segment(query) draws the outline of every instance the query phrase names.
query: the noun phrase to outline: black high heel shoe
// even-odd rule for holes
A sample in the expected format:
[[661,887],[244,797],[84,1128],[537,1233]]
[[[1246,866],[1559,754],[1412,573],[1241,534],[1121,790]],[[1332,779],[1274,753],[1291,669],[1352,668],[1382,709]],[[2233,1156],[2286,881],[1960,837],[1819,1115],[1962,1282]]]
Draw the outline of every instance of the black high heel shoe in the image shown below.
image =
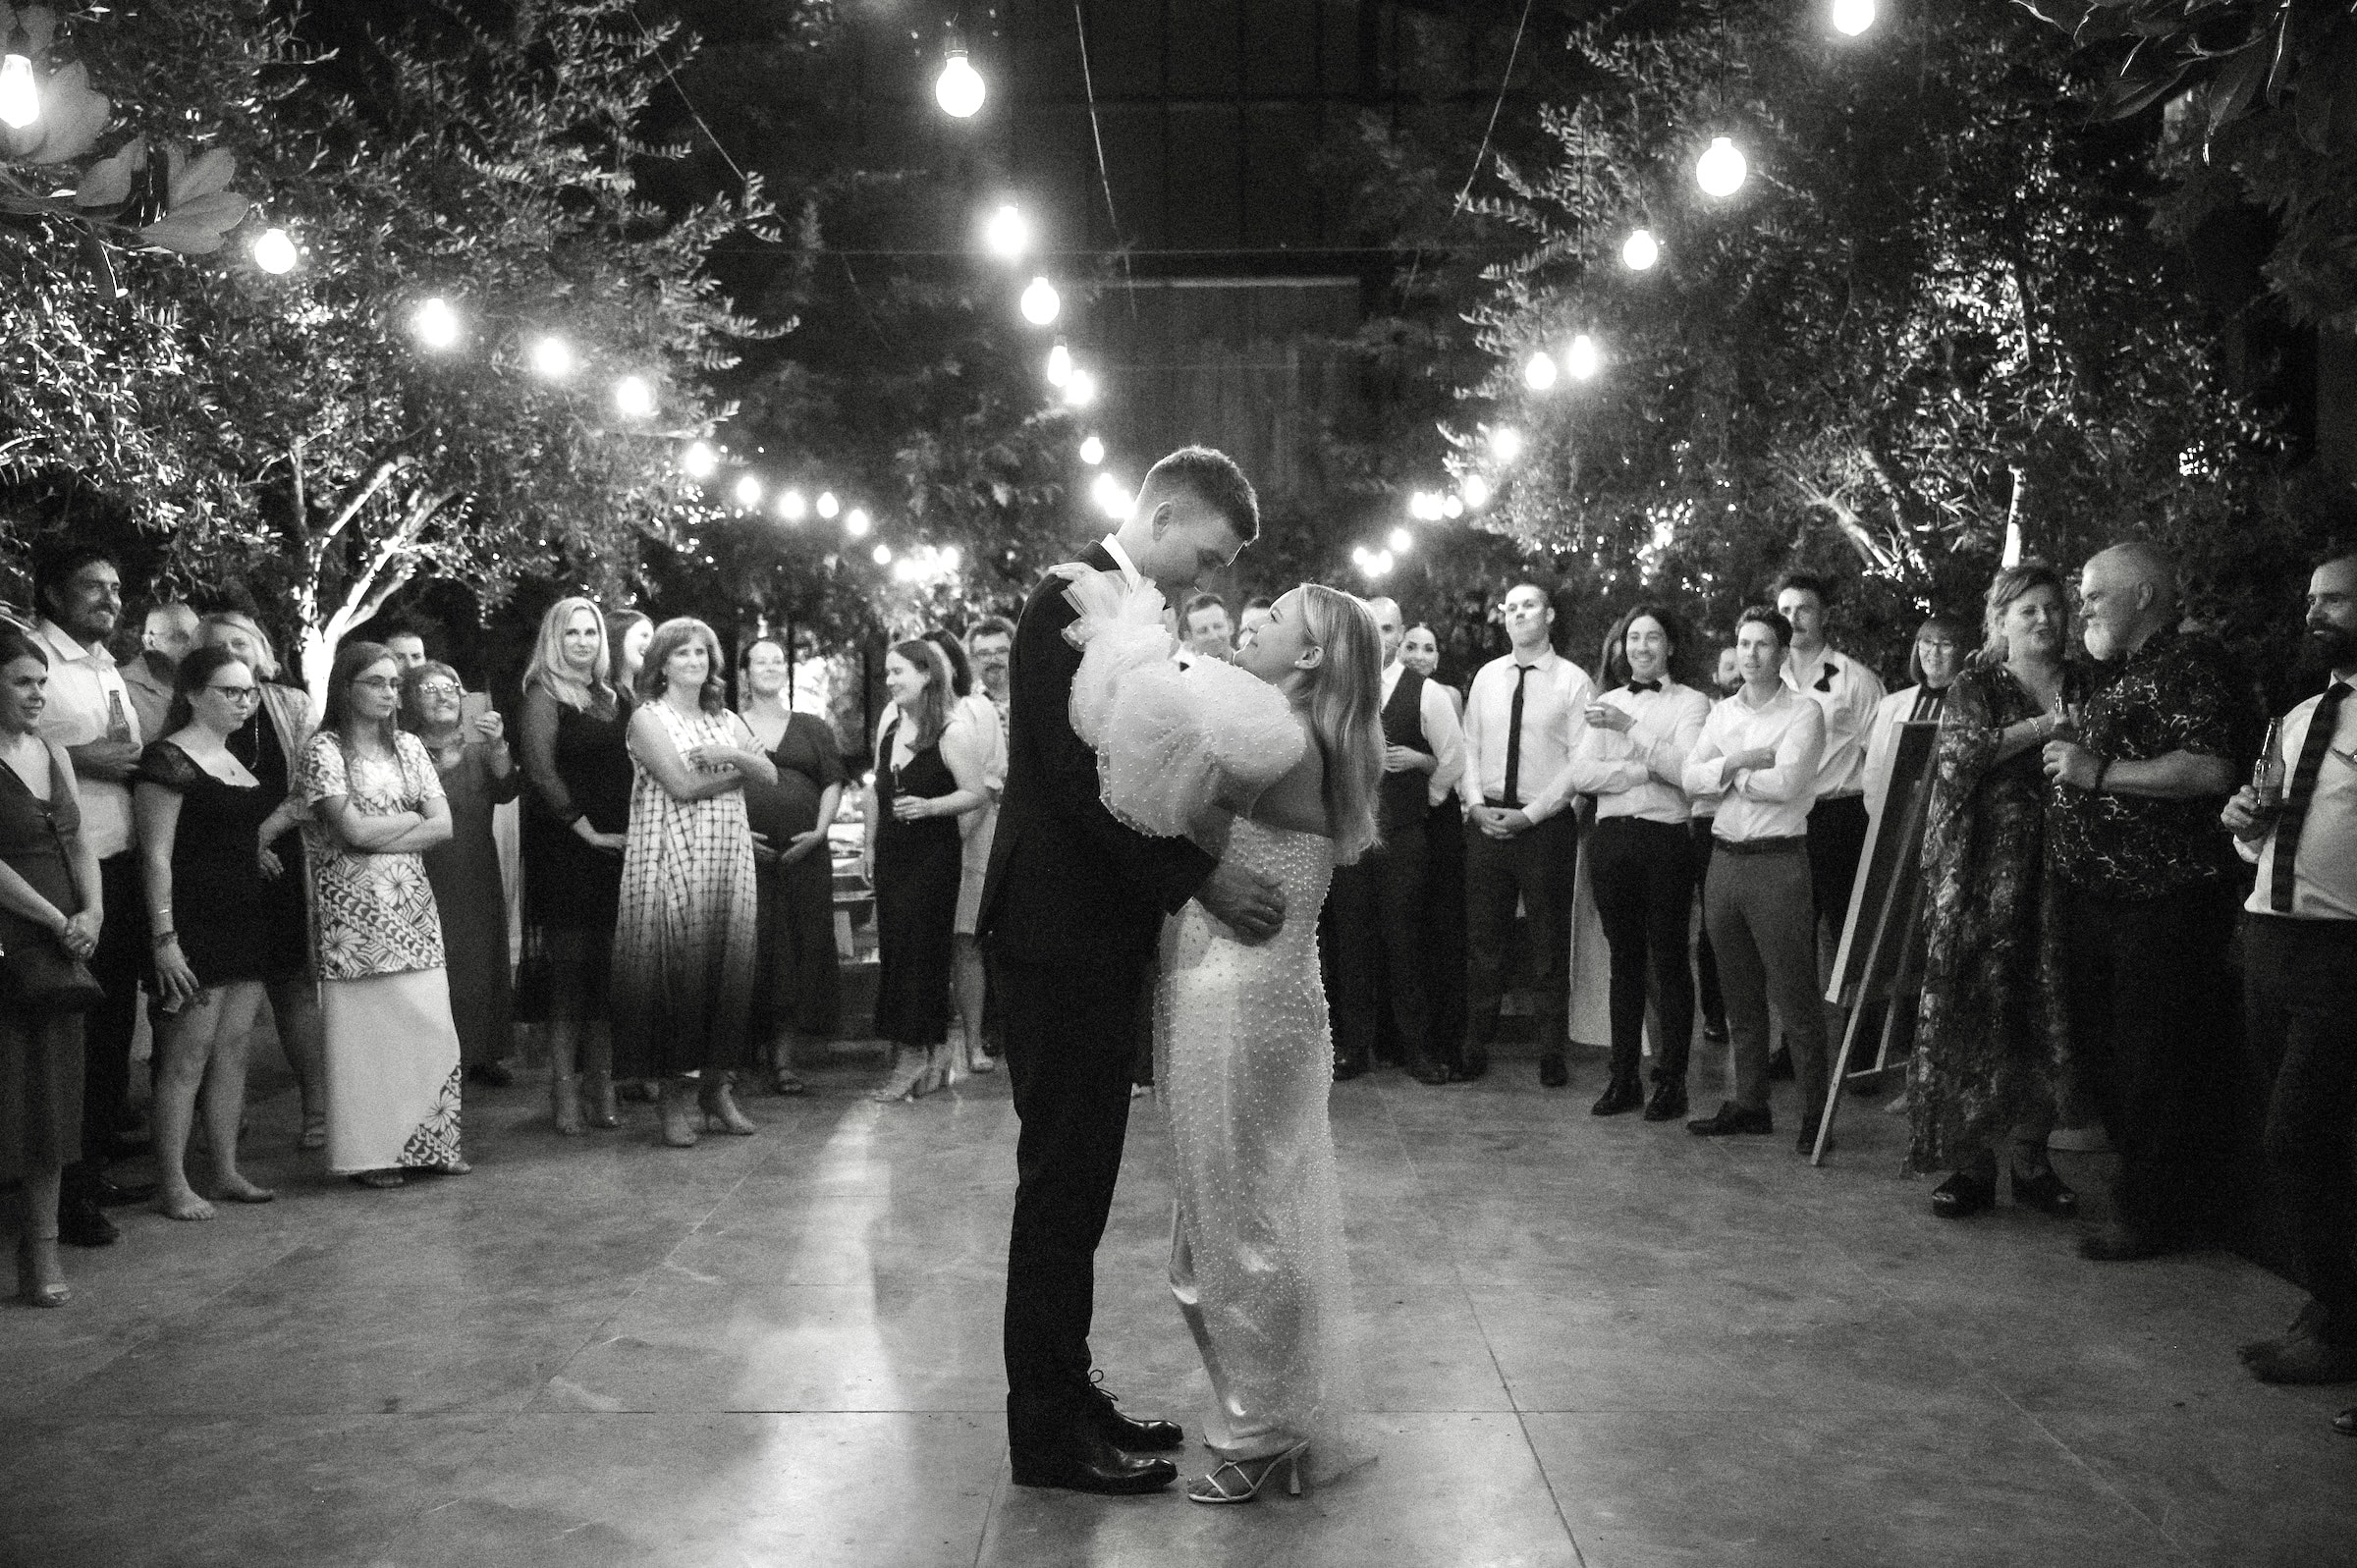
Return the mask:
[[1962,1218],[1991,1208],[1996,1198],[1995,1176],[1981,1176],[1959,1169],[1935,1189],[1931,1198],[1931,1210],[1936,1217],[1944,1218]]
[[2069,1218],[2078,1214],[2078,1197],[2074,1190],[2065,1184],[2050,1164],[2034,1176],[2025,1176],[2018,1166],[2013,1167],[2011,1180],[2013,1200],[2017,1206],[2030,1207],[2056,1217]]

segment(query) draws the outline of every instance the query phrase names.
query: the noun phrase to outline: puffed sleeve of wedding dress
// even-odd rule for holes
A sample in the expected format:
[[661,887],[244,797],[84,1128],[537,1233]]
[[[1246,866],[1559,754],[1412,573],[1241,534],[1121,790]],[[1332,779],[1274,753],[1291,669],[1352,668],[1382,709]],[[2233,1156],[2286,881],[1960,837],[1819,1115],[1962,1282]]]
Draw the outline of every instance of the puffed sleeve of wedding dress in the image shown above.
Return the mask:
[[1150,585],[1126,593],[1118,574],[1060,567],[1073,581],[1067,593],[1080,614],[1065,634],[1084,651],[1071,690],[1070,714],[1074,731],[1099,754],[1102,799],[1114,816],[1139,832],[1159,837],[1182,837],[1223,796],[1254,796],[1296,764],[1308,743],[1289,704],[1275,687],[1224,662],[1206,659],[1184,670],[1172,659],[1177,643],[1162,623],[1163,599]]

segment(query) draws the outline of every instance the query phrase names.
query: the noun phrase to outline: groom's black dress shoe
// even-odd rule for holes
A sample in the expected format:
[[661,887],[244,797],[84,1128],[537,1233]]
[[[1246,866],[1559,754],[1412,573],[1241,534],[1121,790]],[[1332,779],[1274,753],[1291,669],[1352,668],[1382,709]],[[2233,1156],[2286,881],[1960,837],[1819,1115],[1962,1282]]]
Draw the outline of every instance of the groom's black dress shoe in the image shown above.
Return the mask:
[[1179,1449],[1184,1443],[1182,1431],[1177,1423],[1156,1419],[1134,1420],[1118,1409],[1118,1398],[1093,1382],[1089,1389],[1090,1401],[1087,1412],[1090,1425],[1098,1436],[1117,1449],[1131,1452]]
[[1016,1450],[1013,1455],[1013,1480],[1019,1486],[1121,1495],[1141,1494],[1158,1490],[1177,1481],[1177,1466],[1169,1459],[1123,1453],[1092,1431],[1084,1429],[1068,1433],[1060,1442],[1045,1450]]

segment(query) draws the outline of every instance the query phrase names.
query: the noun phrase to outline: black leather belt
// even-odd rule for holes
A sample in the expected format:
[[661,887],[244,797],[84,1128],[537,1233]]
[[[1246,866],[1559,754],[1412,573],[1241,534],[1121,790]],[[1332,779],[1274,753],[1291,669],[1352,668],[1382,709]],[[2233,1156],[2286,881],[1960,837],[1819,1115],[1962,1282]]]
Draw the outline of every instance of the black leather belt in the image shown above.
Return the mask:
[[1807,841],[1806,835],[1759,838],[1738,841],[1714,837],[1716,850],[1732,855],[1745,856],[1784,853],[1805,853]]

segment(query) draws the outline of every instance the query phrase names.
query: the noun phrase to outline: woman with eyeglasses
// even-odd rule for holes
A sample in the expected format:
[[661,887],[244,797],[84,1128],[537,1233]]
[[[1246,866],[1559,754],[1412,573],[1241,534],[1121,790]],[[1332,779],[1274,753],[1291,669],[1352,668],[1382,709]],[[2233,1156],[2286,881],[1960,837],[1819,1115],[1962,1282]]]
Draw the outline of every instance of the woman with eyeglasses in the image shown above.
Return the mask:
[[402,684],[398,663],[384,645],[356,640],[339,648],[328,686],[322,728],[302,750],[300,790],[314,819],[306,826],[326,1037],[329,1166],[367,1188],[399,1188],[410,1169],[460,1175],[470,1168],[461,1156],[461,1050],[451,1012],[439,913],[420,856],[451,838],[451,815],[439,776],[421,741],[397,728]]
[[271,974],[266,888],[286,871],[267,843],[297,820],[293,800],[284,792],[274,795],[227,745],[262,700],[252,667],[223,647],[192,651],[179,668],[166,734],[145,747],[136,779],[135,808],[153,949],[156,1053],[155,1150],[160,1181],[154,1208],[173,1219],[198,1221],[214,1218],[214,1208],[189,1183],[184,1160],[200,1092],[217,1197],[250,1205],[275,1196],[239,1172],[237,1156],[247,1074],[247,1043]]
[[493,808],[518,797],[522,779],[505,735],[502,716],[486,706],[469,720],[466,687],[451,665],[431,660],[406,673],[402,723],[422,742],[433,761],[449,805],[453,834],[448,841],[424,852],[423,861],[440,915],[452,1014],[460,1038],[462,1062],[470,1081],[502,1088],[513,1080],[506,1062],[513,1045],[513,1001],[505,891],[493,830]]

